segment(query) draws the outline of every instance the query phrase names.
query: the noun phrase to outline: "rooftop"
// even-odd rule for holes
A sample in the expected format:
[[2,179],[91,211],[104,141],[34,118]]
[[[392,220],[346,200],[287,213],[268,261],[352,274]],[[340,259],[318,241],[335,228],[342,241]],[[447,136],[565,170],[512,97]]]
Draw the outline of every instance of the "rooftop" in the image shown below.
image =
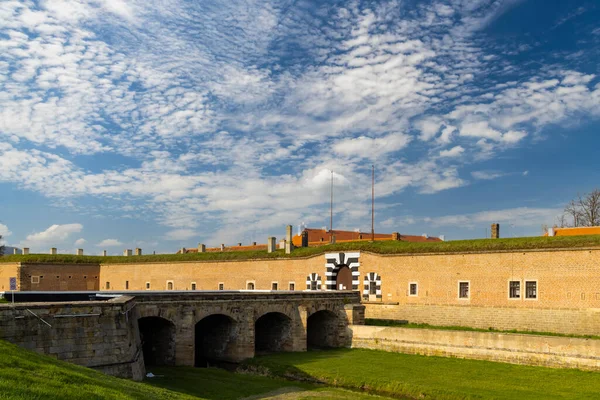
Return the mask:
[[263,250],[224,252],[190,253],[186,254],[165,254],[134,256],[79,256],[66,254],[52,255],[46,254],[12,255],[0,257],[0,263],[15,262],[56,263],[130,263],[187,261],[236,260],[306,257],[316,256],[327,252],[344,251],[364,251],[382,254],[410,254],[484,252],[549,249],[600,248],[600,235],[581,236],[532,237],[497,239],[485,239],[432,242],[380,241],[371,242],[367,241],[349,242],[332,244],[316,247],[298,248],[293,250],[291,254],[286,254],[282,249],[269,254]]

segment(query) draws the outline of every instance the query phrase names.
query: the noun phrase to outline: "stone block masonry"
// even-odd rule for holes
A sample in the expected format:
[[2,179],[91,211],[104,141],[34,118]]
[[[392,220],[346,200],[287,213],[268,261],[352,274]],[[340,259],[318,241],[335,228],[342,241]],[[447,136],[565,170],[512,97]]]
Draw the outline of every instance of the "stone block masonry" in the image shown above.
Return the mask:
[[135,301],[132,297],[124,296],[117,299],[104,302],[34,303],[0,304],[0,338],[30,350],[51,356],[64,361],[95,369],[114,376],[142,380],[145,374],[143,355],[138,329]]
[[352,333],[352,348],[365,348],[395,352],[433,356],[453,357],[559,368],[574,368],[586,370],[600,371],[600,340],[561,337],[485,332],[454,331],[368,326],[350,326]]

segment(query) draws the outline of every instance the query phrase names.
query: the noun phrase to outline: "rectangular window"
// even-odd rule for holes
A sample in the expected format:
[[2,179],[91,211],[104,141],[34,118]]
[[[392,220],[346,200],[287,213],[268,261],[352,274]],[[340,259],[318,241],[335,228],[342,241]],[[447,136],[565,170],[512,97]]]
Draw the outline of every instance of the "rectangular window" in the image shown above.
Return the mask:
[[528,299],[537,299],[537,281],[527,281],[525,282],[526,290],[526,294],[525,298]]
[[310,284],[310,290],[317,290],[317,281],[311,281]]
[[369,281],[369,294],[372,295],[376,295],[377,290],[376,286],[376,282],[371,281],[370,283]]
[[146,286],[145,284],[146,290],[150,290],[150,282],[146,282]]
[[129,289],[129,281],[126,281],[125,284],[125,289]]
[[521,298],[520,290],[521,288],[520,286],[521,282],[519,281],[510,281],[509,284],[509,298],[513,299],[517,299]]
[[295,289],[295,284],[294,282],[290,282],[289,285],[289,289],[290,291],[294,291]]
[[462,299],[469,299],[470,293],[470,289],[469,287],[470,285],[468,281],[461,281],[463,282],[459,282],[459,298]]
[[32,276],[31,279],[31,283],[34,284],[39,284],[40,280],[40,277],[38,276]]
[[110,288],[110,282],[107,281],[106,284],[106,290],[109,290]]
[[271,290],[276,291],[278,290],[278,283],[276,282],[272,282],[272,286]]
[[218,286],[218,290],[224,290],[224,283],[219,283]]
[[418,294],[418,284],[416,283],[410,283],[409,286],[409,295],[412,296],[417,296]]
[[193,291],[197,290],[197,287],[195,282],[192,282],[191,285],[191,290],[195,290]]

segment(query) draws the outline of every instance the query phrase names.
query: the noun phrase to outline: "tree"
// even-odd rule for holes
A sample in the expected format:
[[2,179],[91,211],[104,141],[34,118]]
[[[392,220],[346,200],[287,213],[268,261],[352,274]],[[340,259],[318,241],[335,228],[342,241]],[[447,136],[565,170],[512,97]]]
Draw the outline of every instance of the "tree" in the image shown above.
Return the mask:
[[600,190],[596,189],[591,192],[583,195],[579,194],[577,198],[573,200],[564,208],[564,214],[572,218],[574,227],[583,226],[600,226]]
[[2,243],[2,235],[0,235],[0,256],[4,255],[5,246]]

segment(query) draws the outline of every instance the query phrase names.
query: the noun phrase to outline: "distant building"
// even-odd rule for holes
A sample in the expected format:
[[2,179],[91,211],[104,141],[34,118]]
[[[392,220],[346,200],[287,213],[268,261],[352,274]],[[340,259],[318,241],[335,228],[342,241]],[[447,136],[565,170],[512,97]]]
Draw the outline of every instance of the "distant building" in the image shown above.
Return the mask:
[[593,226],[591,227],[583,227],[561,228],[557,227],[549,228],[547,232],[543,236],[570,236],[593,235],[600,235],[600,226]]
[[[331,230],[306,228],[302,231],[308,235],[308,246],[316,246],[330,243],[332,234],[335,238],[336,243],[342,242],[359,241],[363,240],[367,241],[371,240],[371,232],[367,233],[358,231]],[[406,235],[394,233],[375,233],[374,237],[376,241],[391,240],[397,240],[409,242],[439,242],[443,240],[438,237],[433,237],[426,235],[416,236],[418,235]],[[302,244],[302,233],[293,237],[292,241],[295,247],[300,247]]]

